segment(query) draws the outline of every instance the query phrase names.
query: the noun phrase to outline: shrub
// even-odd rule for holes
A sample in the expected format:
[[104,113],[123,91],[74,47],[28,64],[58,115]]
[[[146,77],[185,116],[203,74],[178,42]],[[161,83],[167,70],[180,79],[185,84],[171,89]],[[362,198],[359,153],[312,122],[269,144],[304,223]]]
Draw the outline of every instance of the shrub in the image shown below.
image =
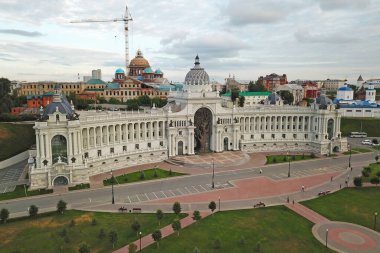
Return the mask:
[[63,214],[67,207],[67,203],[62,200],[59,200],[58,204],[57,202],[57,212],[61,214]]
[[362,172],[362,176],[367,177],[369,177],[370,173],[368,171],[364,170]]
[[126,173],[124,176],[124,181],[127,182],[128,182],[128,175]]
[[296,160],[296,156],[294,154],[292,157],[293,162],[294,161]]
[[0,217],[1,221],[5,224],[7,221],[9,217],[9,213],[8,209],[2,208],[0,212]]
[[80,252],[78,253],[89,253],[90,251],[90,249],[88,245],[84,243],[84,244],[81,245],[78,251]]
[[377,177],[380,177],[380,172],[379,170],[376,174]]
[[154,173],[154,177],[157,178],[158,176],[157,170],[155,168]]
[[379,177],[373,177],[373,179],[372,177],[370,181],[371,183],[372,184],[376,184],[376,185],[380,183],[380,181]]
[[29,216],[33,218],[37,217],[38,213],[38,207],[34,205],[31,205],[29,208]]
[[313,153],[311,153],[310,157],[312,158],[316,158],[316,155]]
[[272,158],[272,162],[275,163],[277,163],[277,159],[276,156],[273,156]]
[[140,180],[144,180],[145,179],[145,175],[144,171],[141,171],[140,176]]
[[169,171],[169,175],[172,176],[172,173],[173,175],[171,168]]
[[379,144],[378,140],[375,138],[371,141],[375,144]]
[[353,183],[354,181],[354,185],[357,187],[361,187],[362,185],[362,178],[360,177],[355,177]]
[[75,221],[73,220],[71,220],[69,224],[69,227],[74,227],[75,225]]
[[284,163],[285,162],[287,162],[287,158],[289,157],[285,156],[283,158]]
[[221,241],[219,239],[215,239],[213,243],[213,248],[216,249],[220,249],[221,247]]
[[305,159],[305,154],[303,152],[302,157],[302,159]]

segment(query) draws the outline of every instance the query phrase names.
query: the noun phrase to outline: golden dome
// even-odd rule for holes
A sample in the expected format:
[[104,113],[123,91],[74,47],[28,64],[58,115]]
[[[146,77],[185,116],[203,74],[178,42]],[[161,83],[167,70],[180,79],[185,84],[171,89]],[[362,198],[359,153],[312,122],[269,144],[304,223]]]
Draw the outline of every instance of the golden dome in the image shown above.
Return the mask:
[[139,49],[136,54],[135,58],[131,60],[129,67],[140,67],[146,69],[144,68],[149,68],[150,66],[149,62],[144,58],[142,53],[140,49]]

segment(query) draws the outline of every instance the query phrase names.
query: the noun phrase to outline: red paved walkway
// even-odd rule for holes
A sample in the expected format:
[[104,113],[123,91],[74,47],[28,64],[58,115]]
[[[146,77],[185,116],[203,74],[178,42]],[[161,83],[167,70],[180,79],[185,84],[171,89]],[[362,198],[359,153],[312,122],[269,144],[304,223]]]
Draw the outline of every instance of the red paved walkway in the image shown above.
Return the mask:
[[[150,233],[147,235],[141,238],[141,248],[143,249],[155,243]],[[181,220],[180,219],[182,229],[189,226],[195,222],[192,218],[192,214],[189,214],[188,216]],[[169,225],[159,230],[162,232],[162,238],[168,237],[169,236],[174,233],[173,229],[171,225]],[[129,252],[128,248],[129,244],[113,252],[114,253],[127,253]],[[210,215],[212,213],[208,212],[201,212],[201,215],[202,219]],[[137,240],[133,242],[138,248],[139,251],[140,249],[140,240]]]
[[176,196],[169,198],[158,200],[149,201],[148,203],[171,203],[178,201],[181,203],[197,203],[208,202],[213,199],[217,199],[220,197],[225,201],[260,198],[289,194],[296,192],[300,192],[301,187],[305,186],[306,191],[311,187],[320,185],[330,180],[331,176],[335,177],[342,172],[334,172],[332,173],[323,174],[300,178],[294,178],[282,180],[275,180],[265,177],[252,178],[239,180],[231,181],[236,187],[228,188],[201,193],[182,196]]
[[291,203],[284,205],[298,214],[304,217],[310,221],[316,224],[319,223],[326,222],[330,221],[328,219],[310,209],[296,202],[293,204]]

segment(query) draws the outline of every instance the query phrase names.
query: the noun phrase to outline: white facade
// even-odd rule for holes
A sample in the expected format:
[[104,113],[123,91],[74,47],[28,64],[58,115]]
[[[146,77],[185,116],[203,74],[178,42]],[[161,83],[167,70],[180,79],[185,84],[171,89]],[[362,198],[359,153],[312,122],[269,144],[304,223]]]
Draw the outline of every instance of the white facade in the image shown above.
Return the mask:
[[337,97],[335,97],[339,100],[353,100],[354,96],[353,98],[353,92],[354,94],[353,90],[346,85],[344,85],[344,86],[338,89],[337,92]]
[[242,150],[248,152],[296,151],[323,154],[347,150],[347,140],[341,137],[340,122],[341,116],[333,105],[320,106],[315,104],[311,107],[260,105],[248,108],[231,108],[223,107],[222,98],[208,87],[208,78],[196,67],[197,80],[203,80],[200,86],[188,78],[186,88],[182,91],[171,92],[166,107],[159,109],[153,108],[148,112],[80,112],[79,118],[68,108],[58,102],[51,104],[43,114],[48,116],[35,123],[37,150],[36,161],[30,172],[32,189],[41,188],[48,188],[60,183],[73,185],[89,181],[89,176],[132,165],[162,161],[176,155],[190,155],[204,151],[222,152],[228,150]]
[[374,85],[372,84],[370,84],[366,90],[366,101],[372,102],[376,102],[376,90],[374,89]]

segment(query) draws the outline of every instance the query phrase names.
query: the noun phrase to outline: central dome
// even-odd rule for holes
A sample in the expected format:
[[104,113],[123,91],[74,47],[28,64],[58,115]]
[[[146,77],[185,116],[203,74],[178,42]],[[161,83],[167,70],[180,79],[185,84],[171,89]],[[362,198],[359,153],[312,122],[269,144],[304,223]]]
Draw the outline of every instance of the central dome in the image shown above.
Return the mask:
[[149,68],[150,66],[149,62],[144,58],[141,50],[139,49],[136,54],[135,58],[131,60],[129,67],[141,67],[145,69],[145,68]]
[[195,64],[194,68],[191,68],[191,69],[187,74],[185,78],[185,84],[189,86],[198,85],[209,85],[210,83],[209,76],[205,70],[200,66],[199,56],[197,55],[195,59]]

